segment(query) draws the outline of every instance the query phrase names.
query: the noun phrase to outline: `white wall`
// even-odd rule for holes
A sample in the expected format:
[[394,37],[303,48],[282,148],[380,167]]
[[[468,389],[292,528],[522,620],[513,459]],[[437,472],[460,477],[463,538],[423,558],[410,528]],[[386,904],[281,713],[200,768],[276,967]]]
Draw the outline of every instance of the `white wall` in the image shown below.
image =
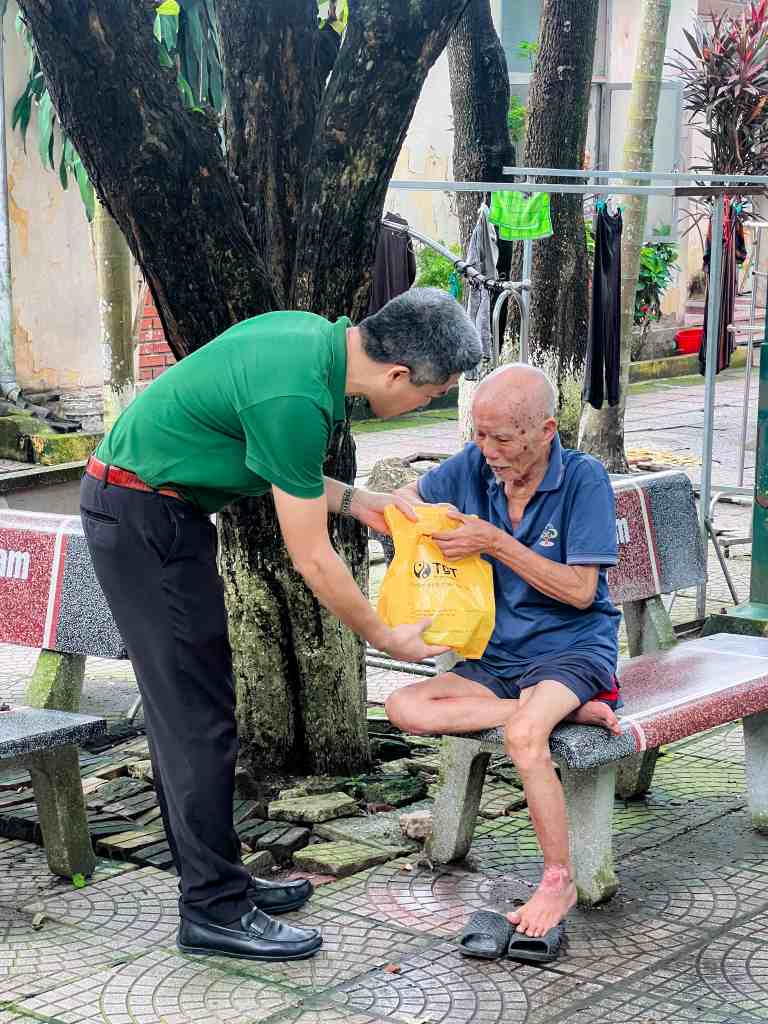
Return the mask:
[[99,411],[103,376],[100,342],[95,266],[91,252],[89,228],[76,185],[63,192],[57,173],[44,170],[38,155],[34,115],[27,134],[27,150],[25,154],[19,130],[11,130],[11,111],[26,82],[27,54],[14,28],[17,7],[11,2],[3,20],[7,124],[6,128],[13,306],[13,326],[18,383],[26,389],[62,389],[67,412]]
[[[394,179],[450,180],[452,173],[453,127],[447,54],[443,51],[427,77],[393,175]],[[452,212],[451,195],[443,192],[389,190],[385,210],[401,214],[415,228],[432,237],[450,243],[457,239],[456,219]]]

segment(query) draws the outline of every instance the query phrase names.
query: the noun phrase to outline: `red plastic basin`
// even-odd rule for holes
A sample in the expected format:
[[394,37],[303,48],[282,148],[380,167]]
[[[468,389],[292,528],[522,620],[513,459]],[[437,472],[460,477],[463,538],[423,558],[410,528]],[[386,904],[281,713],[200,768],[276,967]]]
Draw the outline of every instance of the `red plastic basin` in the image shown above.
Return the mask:
[[695,354],[699,352],[703,336],[703,326],[696,326],[682,329],[675,334],[675,338],[677,350],[680,354]]

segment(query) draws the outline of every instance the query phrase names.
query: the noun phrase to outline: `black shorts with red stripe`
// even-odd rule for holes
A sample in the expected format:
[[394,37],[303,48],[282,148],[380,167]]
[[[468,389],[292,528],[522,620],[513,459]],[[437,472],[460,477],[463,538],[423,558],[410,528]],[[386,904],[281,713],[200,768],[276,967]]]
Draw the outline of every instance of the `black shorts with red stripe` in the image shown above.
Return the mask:
[[500,675],[496,669],[484,664],[482,660],[460,662],[450,670],[455,674],[481,684],[503,699],[518,699],[522,690],[545,680],[559,681],[573,692],[582,705],[591,700],[600,700],[615,710],[622,706],[619,683],[614,671],[609,669],[601,662],[583,654],[570,653],[548,655],[528,664],[521,674]]

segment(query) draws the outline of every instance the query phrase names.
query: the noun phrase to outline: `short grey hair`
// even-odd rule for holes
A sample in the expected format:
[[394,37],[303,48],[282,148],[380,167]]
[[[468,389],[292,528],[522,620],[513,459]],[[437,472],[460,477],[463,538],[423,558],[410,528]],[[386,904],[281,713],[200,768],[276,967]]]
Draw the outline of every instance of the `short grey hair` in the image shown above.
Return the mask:
[[417,386],[429,384],[443,385],[452,375],[470,370],[480,362],[483,352],[478,331],[461,305],[449,293],[437,288],[413,288],[386,303],[380,310],[361,321],[359,325],[364,353],[377,362],[405,365],[411,370],[411,382]]

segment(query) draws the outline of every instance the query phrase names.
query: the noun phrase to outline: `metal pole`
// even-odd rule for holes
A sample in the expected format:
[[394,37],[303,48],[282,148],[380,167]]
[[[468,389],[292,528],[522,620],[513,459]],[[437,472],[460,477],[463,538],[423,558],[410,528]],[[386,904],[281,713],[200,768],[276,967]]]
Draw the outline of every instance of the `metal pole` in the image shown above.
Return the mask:
[[7,184],[6,121],[4,78],[4,60],[2,26],[0,22],[0,396],[15,402],[21,392],[17,385],[12,323],[12,304],[9,223],[9,210]]
[[[712,214],[709,277],[709,288],[707,312],[706,362],[701,482],[699,504],[699,519],[704,545],[705,566],[707,561],[708,549],[707,521],[711,497],[713,433],[720,303],[721,299],[721,275],[723,248],[723,196],[718,196],[715,200]],[[706,613],[706,600],[707,586],[706,581],[697,588],[697,618],[704,618]]]
[[520,329],[520,362],[529,363],[529,344],[531,281],[533,240],[525,239],[523,246],[522,289],[522,311]]
[[743,404],[739,456],[738,487],[743,486],[744,479],[745,457],[748,417],[748,410],[751,387],[751,375],[754,346],[754,337],[750,326],[754,324],[757,305],[758,274],[761,243],[761,230],[756,227],[753,248],[752,279],[752,292],[750,306],[749,322],[750,328],[748,336],[746,359]]

